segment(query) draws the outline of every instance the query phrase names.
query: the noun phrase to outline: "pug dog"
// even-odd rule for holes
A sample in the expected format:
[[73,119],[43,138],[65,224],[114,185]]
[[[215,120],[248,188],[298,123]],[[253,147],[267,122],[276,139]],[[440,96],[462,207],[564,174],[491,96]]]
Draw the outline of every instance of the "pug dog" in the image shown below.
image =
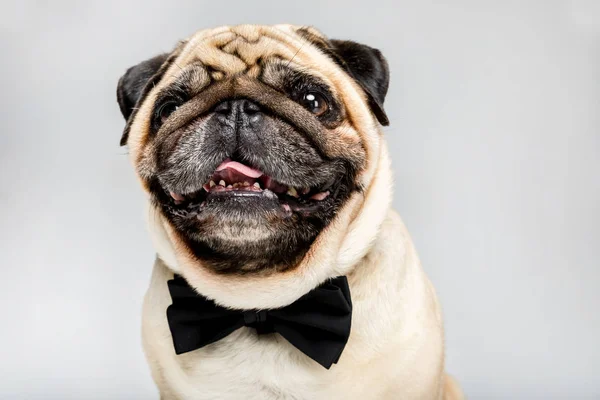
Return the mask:
[[143,308],[143,346],[162,399],[463,399],[459,386],[445,373],[443,324],[435,291],[422,269],[410,237],[398,214],[391,209],[392,183],[390,157],[381,126],[389,124],[383,106],[389,83],[388,64],[379,50],[351,41],[330,40],[313,27],[246,25],[203,30],[180,42],[171,53],[159,55],[130,68],[118,82],[117,97],[126,124],[120,144],[127,146],[137,176],[148,198],[148,222],[157,257]]

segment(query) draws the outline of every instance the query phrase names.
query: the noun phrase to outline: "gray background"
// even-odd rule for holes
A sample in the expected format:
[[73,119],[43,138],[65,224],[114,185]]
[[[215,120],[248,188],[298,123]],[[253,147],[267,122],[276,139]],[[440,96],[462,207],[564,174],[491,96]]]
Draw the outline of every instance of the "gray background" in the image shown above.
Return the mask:
[[392,82],[386,106],[392,122],[387,131],[396,178],[395,203],[411,231],[426,270],[436,286],[443,305],[447,332],[448,370],[459,379],[471,399],[600,399],[600,290],[600,211],[600,1],[402,1],[318,2],[128,1],[1,2],[0,271],[0,399],[157,399],[141,348],[139,333],[141,303],[154,257],[143,220],[143,196],[125,153],[118,145],[123,124],[115,98],[116,81],[127,67],[157,53],[171,49],[175,42],[200,28],[224,24],[289,22],[314,25],[332,37],[354,39],[380,48],[390,61]]

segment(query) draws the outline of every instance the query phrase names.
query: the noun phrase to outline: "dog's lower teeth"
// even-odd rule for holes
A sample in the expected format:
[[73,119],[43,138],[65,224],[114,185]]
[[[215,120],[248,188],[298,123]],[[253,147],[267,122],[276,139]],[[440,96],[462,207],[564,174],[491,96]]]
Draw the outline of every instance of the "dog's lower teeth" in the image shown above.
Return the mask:
[[[330,196],[330,192],[325,190],[322,192],[314,191],[308,187],[294,187],[290,186],[286,187],[269,177],[264,182],[265,187],[261,187],[261,181],[251,178],[245,182],[240,176],[239,181],[228,183],[223,179],[218,180],[214,177],[202,186],[202,193],[192,193],[186,196],[170,191],[168,191],[173,203],[180,208],[182,204],[188,208],[181,210],[173,209],[173,213],[184,213],[179,216],[190,218],[200,218],[200,214],[204,212],[208,202],[204,201],[205,196],[209,196],[213,193],[220,193],[225,194],[233,191],[232,195],[239,191],[238,196],[242,196],[245,194],[248,198],[252,197],[250,193],[242,193],[248,191],[255,191],[254,195],[261,194],[264,200],[277,203],[282,216],[288,218],[296,211],[308,206],[314,206],[315,202],[319,202],[324,200]],[[287,196],[289,203],[285,200],[285,196]],[[294,199],[290,201],[290,197]]]
[[270,199],[276,199],[277,197],[277,195],[275,193],[268,189],[265,189],[263,192],[263,196],[264,196]]

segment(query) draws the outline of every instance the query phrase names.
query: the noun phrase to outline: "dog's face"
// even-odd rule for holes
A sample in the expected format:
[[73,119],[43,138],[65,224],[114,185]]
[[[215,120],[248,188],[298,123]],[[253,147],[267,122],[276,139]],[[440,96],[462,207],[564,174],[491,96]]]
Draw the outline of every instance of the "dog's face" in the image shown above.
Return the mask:
[[128,122],[121,142],[128,145],[137,173],[150,196],[152,205],[164,219],[170,240],[201,268],[220,275],[264,276],[292,270],[299,265],[317,238],[354,196],[363,196],[370,179],[365,174],[376,155],[368,153],[377,147],[368,144],[378,140],[377,122],[388,124],[382,106],[388,85],[388,66],[379,51],[357,43],[328,40],[313,28],[287,27],[238,26],[199,32],[179,45],[172,53],[158,56],[129,69],[120,81],[117,92],[121,110]]

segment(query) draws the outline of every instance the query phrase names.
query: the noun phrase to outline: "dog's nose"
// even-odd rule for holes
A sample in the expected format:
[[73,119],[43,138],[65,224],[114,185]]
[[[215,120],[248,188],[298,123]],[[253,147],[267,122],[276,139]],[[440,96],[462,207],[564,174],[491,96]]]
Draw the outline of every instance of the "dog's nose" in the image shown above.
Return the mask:
[[262,113],[259,105],[247,99],[240,99],[236,100],[230,100],[224,101],[217,105],[214,110],[219,119],[223,122],[228,124],[235,123],[240,123],[244,125],[257,122],[262,118]]

